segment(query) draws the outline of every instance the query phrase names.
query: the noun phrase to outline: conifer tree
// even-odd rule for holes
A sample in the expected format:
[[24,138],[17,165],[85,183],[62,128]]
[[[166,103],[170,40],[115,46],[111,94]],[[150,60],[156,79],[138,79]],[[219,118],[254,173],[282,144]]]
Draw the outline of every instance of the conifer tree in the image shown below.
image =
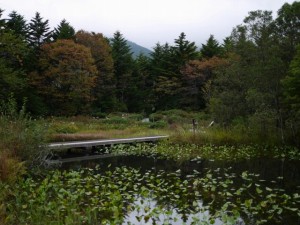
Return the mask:
[[28,37],[29,29],[26,21],[23,16],[19,14],[15,11],[13,11],[9,14],[9,18],[6,24],[6,28],[10,30],[16,35],[24,39]]
[[51,33],[48,20],[43,20],[43,19],[40,15],[40,13],[36,12],[35,17],[31,19],[31,21],[29,24],[29,41],[31,45],[32,46],[37,49],[39,49],[43,43],[51,41],[50,40]]
[[187,40],[186,41],[186,37],[185,33],[182,32],[177,39],[175,39],[174,53],[175,59],[175,61],[176,59],[179,67],[180,67],[186,64],[189,60],[193,60],[197,58],[198,54],[197,52],[197,48],[195,44],[195,42],[191,42]]
[[54,40],[61,39],[74,39],[75,34],[75,30],[64,18],[60,23],[57,28],[55,28],[52,36]]
[[116,33],[115,31],[113,38],[111,39],[112,53],[113,58],[114,62],[114,71],[116,79],[116,95],[120,103],[120,110],[127,110],[126,102],[128,98],[128,88],[130,87],[132,80],[133,64],[132,53],[130,48],[123,36],[118,30]]
[[201,52],[202,56],[202,57],[207,58],[212,58],[214,56],[219,56],[221,53],[221,47],[218,42],[214,37],[213,35],[210,35],[209,39],[207,40],[206,44],[202,44]]
[[0,7],[0,32],[4,32],[5,26],[5,19],[3,19],[1,18],[4,11],[4,9],[3,11]]

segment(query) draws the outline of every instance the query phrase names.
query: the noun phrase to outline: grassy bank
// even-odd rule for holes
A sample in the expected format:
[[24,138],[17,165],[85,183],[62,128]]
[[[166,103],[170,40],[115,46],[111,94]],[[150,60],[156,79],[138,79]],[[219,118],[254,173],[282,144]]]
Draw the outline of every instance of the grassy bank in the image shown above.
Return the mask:
[[[170,135],[172,143],[191,143],[199,145],[205,145],[209,144],[218,145],[267,145],[274,146],[293,145],[288,132],[275,127],[269,127],[259,124],[252,124],[238,123],[225,127],[215,123],[207,114],[199,112],[187,112],[180,110],[172,110],[154,113],[148,116],[148,120],[143,120],[144,116],[140,114],[115,113],[106,115],[101,118],[79,116],[66,118],[60,117],[51,117],[41,121],[42,124],[46,122],[48,128],[47,137],[47,141],[70,141],[77,140],[100,139],[116,138],[133,137],[155,135]],[[193,127],[193,120],[196,122]]]

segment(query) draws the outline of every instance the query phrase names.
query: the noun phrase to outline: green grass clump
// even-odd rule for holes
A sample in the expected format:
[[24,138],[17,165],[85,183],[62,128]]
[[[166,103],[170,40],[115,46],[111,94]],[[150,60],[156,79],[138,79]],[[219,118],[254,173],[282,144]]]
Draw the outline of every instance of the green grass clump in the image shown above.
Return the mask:
[[44,151],[43,144],[45,140],[45,136],[44,136],[46,128],[42,123],[38,123],[30,118],[25,112],[25,106],[19,112],[17,109],[17,105],[15,100],[11,98],[8,102],[2,102],[0,105],[0,153],[6,152],[9,156],[17,158],[22,161],[27,161],[25,162],[32,163],[42,160],[47,152]]
[[49,132],[58,133],[68,134],[72,134],[78,132],[79,130],[79,129],[76,125],[75,123],[71,122],[69,123],[52,124],[51,123],[50,130]]

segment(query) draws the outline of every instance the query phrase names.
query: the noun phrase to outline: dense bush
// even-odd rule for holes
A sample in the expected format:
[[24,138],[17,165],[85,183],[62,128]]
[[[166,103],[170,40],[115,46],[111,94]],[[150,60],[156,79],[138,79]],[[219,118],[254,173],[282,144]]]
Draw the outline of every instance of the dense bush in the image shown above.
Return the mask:
[[168,124],[164,121],[160,120],[160,121],[153,122],[149,124],[149,128],[154,129],[158,129],[167,127]]
[[30,164],[34,164],[37,163],[45,157],[46,151],[43,147],[45,130],[46,127],[41,124],[42,123],[37,123],[28,116],[25,112],[25,108],[24,106],[18,111],[16,102],[13,98],[9,98],[8,102],[1,102],[0,107],[0,154],[7,154],[7,156],[12,157],[21,161],[25,161]]

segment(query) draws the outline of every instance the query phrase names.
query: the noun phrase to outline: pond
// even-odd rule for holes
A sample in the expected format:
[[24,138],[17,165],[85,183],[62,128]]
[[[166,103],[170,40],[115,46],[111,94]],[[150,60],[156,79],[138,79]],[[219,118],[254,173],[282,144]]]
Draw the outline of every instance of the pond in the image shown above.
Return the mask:
[[227,160],[209,160],[198,157],[188,160],[177,160],[167,159],[155,154],[143,155],[132,154],[128,155],[106,155],[100,159],[63,163],[60,168],[47,171],[41,175],[29,177],[14,190],[13,199],[7,208],[11,213],[11,222],[19,224],[49,224],[179,224],[213,224],[217,225],[226,224],[252,225],[261,224],[280,224],[293,225],[300,224],[300,171],[299,160],[261,158],[231,161]]
[[[62,169],[70,170],[71,169],[79,170],[83,168],[90,168],[101,167],[101,174],[106,170],[113,171],[117,168],[133,168],[137,170],[145,177],[145,173],[150,173],[155,177],[164,176],[167,181],[169,174],[175,174],[182,183],[188,180],[187,185],[200,179],[203,186],[198,189],[188,185],[179,188],[185,188],[190,192],[195,192],[199,191],[199,196],[195,195],[192,204],[192,209],[186,214],[181,212],[180,204],[173,204],[167,197],[165,202],[159,201],[161,193],[151,194],[141,197],[138,192],[133,195],[133,201],[131,204],[135,206],[126,215],[123,222],[125,224],[162,224],[194,224],[203,223],[207,221],[211,224],[219,224],[230,223],[230,220],[234,224],[253,224],[264,223],[271,224],[275,223],[284,224],[299,224],[299,215],[286,212],[289,207],[291,212],[299,211],[299,198],[295,198],[291,203],[291,206],[281,205],[285,200],[280,198],[285,195],[296,196],[300,191],[300,169],[298,160],[274,159],[270,159],[264,158],[232,162],[217,160],[195,159],[178,163],[173,160],[162,159],[154,156],[149,157],[145,156],[124,155],[122,156],[114,156],[106,158],[86,161],[66,163],[62,164]],[[148,213],[154,211],[159,207],[159,212],[152,221]],[[175,184],[172,191],[172,182],[167,190],[171,193],[176,193],[178,188]],[[223,210],[228,210],[228,214],[233,218],[227,218],[218,211]],[[225,209],[223,205],[227,203],[231,200],[230,204],[237,205]],[[187,196],[180,196],[178,200]],[[235,215],[229,211],[235,211]],[[227,194],[224,196],[220,191]],[[239,201],[239,205],[234,201]],[[271,201],[267,202],[268,197]],[[245,206],[247,203],[252,205]]]

